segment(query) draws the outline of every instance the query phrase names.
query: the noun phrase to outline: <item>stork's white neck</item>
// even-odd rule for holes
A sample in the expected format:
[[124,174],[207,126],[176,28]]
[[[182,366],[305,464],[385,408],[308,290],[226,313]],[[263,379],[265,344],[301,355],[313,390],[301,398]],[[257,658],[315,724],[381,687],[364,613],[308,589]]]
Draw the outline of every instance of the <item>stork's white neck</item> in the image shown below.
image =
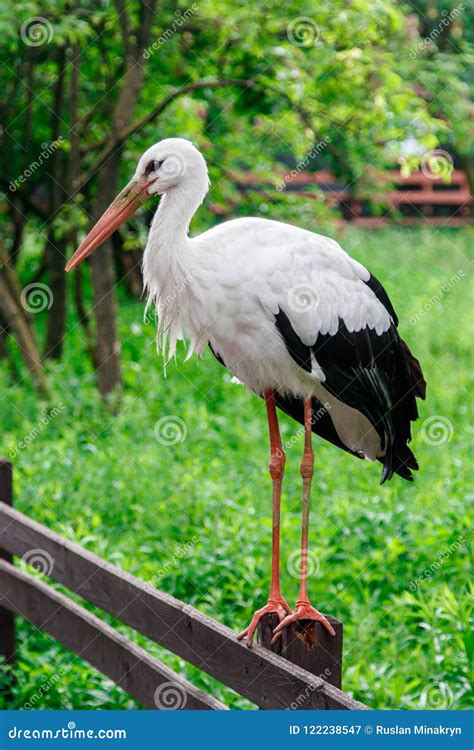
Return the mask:
[[186,257],[189,251],[190,241],[188,234],[189,227],[192,217],[204,198],[207,190],[191,191],[183,186],[177,186],[163,195],[151,225],[143,260],[143,273],[145,286],[157,302],[160,293],[181,274]]
[[196,242],[191,240],[188,235],[191,219],[207,193],[208,181],[206,172],[205,179],[191,183],[179,185],[164,194],[153,219],[143,260],[143,276],[148,298],[147,307],[154,302],[159,318],[158,333],[164,336],[162,343],[164,349],[168,338],[172,351],[180,334],[184,303],[183,290],[190,291],[188,286],[192,280],[196,278],[197,252]]

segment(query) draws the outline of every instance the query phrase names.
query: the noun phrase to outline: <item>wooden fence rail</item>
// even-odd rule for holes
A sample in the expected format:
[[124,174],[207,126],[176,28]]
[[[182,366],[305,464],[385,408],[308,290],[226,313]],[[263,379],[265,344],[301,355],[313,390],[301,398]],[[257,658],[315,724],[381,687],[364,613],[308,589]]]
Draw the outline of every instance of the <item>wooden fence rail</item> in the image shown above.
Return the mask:
[[[313,198],[320,199],[324,194],[328,206],[339,208],[345,221],[369,228],[381,227],[396,219],[407,225],[422,223],[445,226],[461,226],[470,223],[470,209],[472,198],[467,177],[463,171],[455,169],[450,176],[450,184],[445,184],[441,176],[429,175],[417,172],[403,177],[399,170],[388,170],[380,175],[381,180],[394,185],[389,192],[377,194],[375,190],[370,197],[357,195],[357,186],[350,187],[326,170],[320,170],[315,172],[301,171],[289,172],[283,191],[299,195],[306,200]],[[244,192],[256,192],[263,191],[270,200],[279,194],[270,182],[250,172],[245,172],[234,176],[237,186]],[[388,206],[381,215],[373,214],[372,207],[373,202]]]
[[114,629],[92,614],[51,587],[21,571],[5,561],[0,560],[0,596],[5,607],[15,614],[23,617],[40,629],[46,632],[111,679],[128,693],[148,708],[157,708],[160,687],[172,682],[187,709],[201,709],[224,710],[226,706],[197,688],[144,650],[128,640]]
[[[36,522],[4,503],[0,503],[0,548],[10,555],[31,559],[33,552],[47,560],[47,575],[70,589],[84,599],[205,672],[264,709],[363,709],[367,708],[328,682],[259,645],[249,648],[237,639],[233,631],[190,606],[154,588]],[[147,707],[158,708],[155,693],[162,683],[174,683],[186,697],[183,708],[224,709],[223,705],[198,689],[122,636],[104,622],[45,583],[13,567],[10,561],[0,561],[0,607],[26,618],[107,675]]]

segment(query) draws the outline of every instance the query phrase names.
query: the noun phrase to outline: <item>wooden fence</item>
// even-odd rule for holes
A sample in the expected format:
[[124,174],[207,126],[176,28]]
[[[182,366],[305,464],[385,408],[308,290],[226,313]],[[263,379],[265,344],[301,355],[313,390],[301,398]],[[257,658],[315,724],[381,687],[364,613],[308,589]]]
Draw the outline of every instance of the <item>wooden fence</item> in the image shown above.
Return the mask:
[[[294,174],[290,171],[284,184],[284,191],[300,195],[305,199],[320,198],[323,193],[328,205],[339,209],[344,220],[370,228],[377,228],[397,219],[404,224],[413,224],[426,223],[433,225],[460,226],[469,222],[470,217],[471,195],[466,174],[461,170],[453,170],[450,176],[450,183],[446,184],[441,177],[430,176],[420,171],[403,177],[398,170],[388,170],[380,178],[394,186],[389,192],[374,196],[370,199],[357,194],[357,186],[348,186],[326,170],[314,172],[302,171]],[[252,173],[245,173],[235,176],[235,181],[243,192],[257,192],[262,191],[270,198],[280,195],[275,188]],[[374,201],[388,206],[379,215],[374,214],[372,204]]]
[[[330,682],[340,683],[342,652],[342,625],[335,622],[338,636],[331,638],[318,626],[316,647],[311,652],[293,630],[286,634],[278,654],[261,645],[250,648],[237,640],[233,631],[173,597],[154,588],[36,522],[12,507],[11,466],[7,461],[0,461],[0,625],[0,655],[14,668],[15,656],[15,616],[21,616],[50,635],[112,680],[148,709],[173,708],[223,710],[227,707],[188,681],[80,605],[42,580],[26,572],[24,563],[19,567],[13,566],[13,555],[38,566],[48,577],[68,588],[82,598],[210,675],[263,709],[367,709]],[[271,624],[271,617],[261,627],[261,641],[268,641]],[[323,673],[325,679],[307,670]]]

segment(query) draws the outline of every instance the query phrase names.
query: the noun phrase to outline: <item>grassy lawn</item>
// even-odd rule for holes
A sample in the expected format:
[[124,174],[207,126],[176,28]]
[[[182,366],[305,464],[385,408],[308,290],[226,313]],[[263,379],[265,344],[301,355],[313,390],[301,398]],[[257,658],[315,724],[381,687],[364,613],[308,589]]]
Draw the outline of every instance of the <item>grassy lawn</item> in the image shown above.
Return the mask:
[[[122,297],[120,314],[125,390],[122,408],[116,417],[99,401],[80,329],[72,313],[63,364],[49,365],[53,394],[49,403],[39,403],[27,382],[12,387],[5,371],[1,372],[3,455],[14,452],[16,507],[105,558],[201,610],[237,630],[245,627],[254,609],[266,600],[269,579],[271,507],[265,410],[261,400],[234,383],[209,352],[184,364],[184,353],[165,375],[154,344],[154,324],[143,322],[143,304]],[[422,363],[428,385],[428,401],[420,405],[421,419],[414,431],[413,447],[421,468],[412,486],[397,477],[380,488],[380,465],[362,463],[315,438],[316,474],[313,491],[310,537],[315,572],[309,584],[313,605],[343,621],[345,628],[343,688],[374,708],[464,708],[468,706],[469,612],[469,460],[472,320],[466,315],[472,295],[469,277],[469,231],[390,229],[370,232],[349,229],[332,232],[344,247],[382,280],[400,316],[400,332]],[[36,708],[120,708],[136,706],[123,692],[31,625],[20,621],[18,675],[15,708],[33,699]],[[283,593],[293,605],[299,588],[290,562],[299,546],[301,491],[299,468],[302,446],[295,424],[282,415],[283,437],[293,443],[288,451],[282,514]],[[132,637],[173,667],[232,706],[245,709],[251,705],[202,673],[131,632]],[[155,425],[165,415],[178,415],[185,438],[171,446],[156,440]],[[59,412],[25,448],[18,446],[46,413],[59,404]],[[57,673],[61,676],[46,690],[40,687]]]

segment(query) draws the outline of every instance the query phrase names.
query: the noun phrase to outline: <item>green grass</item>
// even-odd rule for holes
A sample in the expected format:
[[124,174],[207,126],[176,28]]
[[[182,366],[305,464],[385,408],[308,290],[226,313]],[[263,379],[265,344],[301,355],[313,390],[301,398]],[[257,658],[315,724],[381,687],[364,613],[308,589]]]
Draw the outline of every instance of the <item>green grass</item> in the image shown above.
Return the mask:
[[[158,575],[160,588],[238,630],[247,624],[253,610],[266,600],[269,578],[271,509],[266,422],[263,402],[242,387],[231,384],[229,376],[208,352],[202,360],[170,365],[165,379],[155,347],[153,325],[142,323],[143,304],[121,297],[120,318],[125,386],[123,406],[116,417],[99,401],[80,329],[72,314],[63,364],[49,365],[53,395],[48,403],[40,403],[27,382],[11,386],[6,372],[1,372],[3,452],[15,451],[15,507],[150,583]],[[413,447],[421,467],[413,486],[397,478],[380,488],[380,465],[362,463],[315,439],[316,473],[313,491],[310,542],[320,570],[309,583],[314,605],[342,620],[345,628],[343,688],[374,708],[466,707],[468,703],[469,625],[469,515],[469,398],[472,391],[471,319],[466,313],[473,295],[468,276],[469,231],[393,230],[366,232],[347,229],[337,235],[344,247],[382,279],[399,313],[401,334],[422,362],[428,383],[428,400],[420,406],[421,420],[414,429]],[[119,708],[136,706],[125,694],[47,636],[20,621],[16,708],[33,699],[36,708]],[[300,436],[288,451],[282,514],[283,592],[292,604],[297,596],[297,580],[287,570],[287,558],[299,547],[301,483],[298,470],[302,447]],[[131,632],[132,637],[198,684],[236,708],[250,705],[209,677]],[[186,439],[172,446],[161,445],[154,436],[155,422],[165,415],[179,415],[186,425]],[[17,448],[45,412],[61,402],[61,412],[24,448]],[[437,416],[449,439],[438,445],[440,432],[419,429],[424,420]],[[298,428],[285,417],[281,419],[284,440],[291,440]],[[448,291],[439,292],[448,279]],[[59,670],[60,680],[50,681]]]

